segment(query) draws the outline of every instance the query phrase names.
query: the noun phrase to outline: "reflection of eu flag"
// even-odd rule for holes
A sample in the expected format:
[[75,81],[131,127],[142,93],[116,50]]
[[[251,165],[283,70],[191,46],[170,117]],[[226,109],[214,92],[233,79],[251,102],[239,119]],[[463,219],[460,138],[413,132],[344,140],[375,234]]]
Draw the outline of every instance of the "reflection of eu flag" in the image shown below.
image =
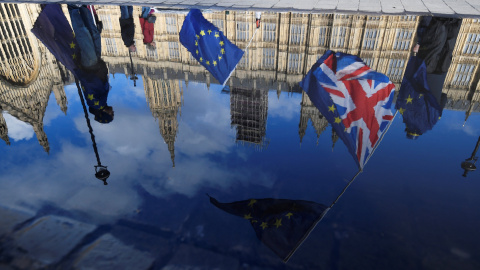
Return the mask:
[[56,4],[47,4],[38,17],[31,31],[32,31],[37,38],[44,44],[55,57],[59,61],[69,70],[74,73],[77,66],[76,62],[79,60],[80,54],[79,47],[75,39],[74,33],[62,10],[60,5]]
[[397,99],[395,107],[403,116],[403,121],[406,125],[407,138],[415,139],[427,131],[432,129],[437,122],[442,113],[442,109],[430,89],[427,82],[427,70],[425,62],[420,57],[412,56],[408,62]]
[[312,67],[300,84],[302,88],[308,95],[312,102],[332,126],[335,131],[345,144],[355,160],[359,168],[363,168],[379,139],[393,118],[391,111],[394,89],[394,84],[383,74],[370,69],[360,58],[352,55],[327,51]]
[[186,17],[180,32],[180,41],[204,67],[223,85],[231,74],[242,57],[244,52],[235,45],[230,42],[218,28],[204,18],[200,10],[196,9],[192,9]]
[[329,208],[327,206],[313,202],[300,200],[276,199],[253,199],[228,203],[221,203],[210,196],[210,202],[219,208],[231,214],[242,217],[250,222],[258,238],[286,262],[293,254],[327,212]]

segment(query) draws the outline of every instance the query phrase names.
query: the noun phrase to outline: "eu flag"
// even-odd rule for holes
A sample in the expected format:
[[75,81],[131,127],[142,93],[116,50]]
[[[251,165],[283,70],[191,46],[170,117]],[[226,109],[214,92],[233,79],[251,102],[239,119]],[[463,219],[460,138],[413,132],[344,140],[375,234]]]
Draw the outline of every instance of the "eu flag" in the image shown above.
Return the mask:
[[226,82],[245,52],[228,40],[220,30],[204,18],[200,10],[196,9],[192,9],[186,17],[180,32],[180,41],[195,58],[222,84]]
[[312,102],[332,126],[334,130],[346,145],[361,170],[366,163],[377,142],[393,118],[391,109],[395,86],[386,75],[370,69],[359,57],[348,54],[327,51],[312,67],[300,84],[302,88],[308,95]]
[[402,115],[403,121],[406,125],[407,138],[416,139],[425,132],[432,129],[442,115],[442,108],[429,87],[427,79],[427,68],[424,60],[416,56],[412,56],[408,62],[397,99],[395,107]]
[[229,213],[243,218],[249,221],[255,231],[258,238],[281,258],[286,262],[303,242],[307,238],[309,234],[322,219],[329,209],[327,206],[310,201],[266,198],[267,199],[252,199],[228,203],[221,203],[210,196],[210,202],[217,207]]
[[70,71],[75,74],[75,69],[77,69],[77,63],[80,58],[80,51],[73,31],[59,4],[47,4],[39,15],[31,31],[49,50],[55,57],[61,63]]

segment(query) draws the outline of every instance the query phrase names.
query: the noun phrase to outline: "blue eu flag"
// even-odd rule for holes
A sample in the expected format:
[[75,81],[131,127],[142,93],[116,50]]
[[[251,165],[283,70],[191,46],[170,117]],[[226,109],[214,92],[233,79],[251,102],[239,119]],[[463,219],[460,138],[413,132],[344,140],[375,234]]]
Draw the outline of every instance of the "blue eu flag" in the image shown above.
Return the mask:
[[240,49],[228,40],[220,30],[204,18],[200,10],[196,9],[192,9],[186,17],[180,32],[180,41],[187,49],[221,84],[225,84],[227,80],[244,54],[244,51]]
[[210,196],[210,202],[217,207],[231,214],[242,217],[250,222],[258,238],[282,259],[287,262],[293,254],[308,236],[315,227],[323,218],[330,208],[322,204],[309,201],[300,200],[278,199],[267,198],[261,199],[252,199],[227,203],[220,203],[214,198]]
[[407,138],[412,139],[416,139],[425,132],[432,129],[442,115],[442,108],[433,94],[427,82],[427,70],[425,62],[420,57],[412,56],[409,60],[397,99],[395,107],[403,116],[403,121],[406,125]]

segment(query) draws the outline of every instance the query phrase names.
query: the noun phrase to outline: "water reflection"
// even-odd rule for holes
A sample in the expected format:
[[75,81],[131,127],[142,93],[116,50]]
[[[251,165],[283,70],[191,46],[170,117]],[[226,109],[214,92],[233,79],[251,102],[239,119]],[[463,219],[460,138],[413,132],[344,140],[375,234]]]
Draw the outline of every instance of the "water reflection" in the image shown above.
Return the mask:
[[[221,89],[216,82],[179,43],[178,34],[185,14],[156,13],[155,32],[156,49],[142,44],[143,34],[134,15],[136,51],[129,50],[121,38],[119,7],[99,6],[96,11],[104,26],[102,37],[102,56],[108,68],[110,82],[119,86],[108,97],[118,102],[119,94],[131,107],[117,106],[117,122],[108,126],[94,125],[102,156],[115,171],[116,183],[103,190],[84,182],[92,175],[76,168],[89,164],[92,154],[81,147],[87,133],[83,117],[76,119],[71,132],[61,138],[52,127],[53,145],[62,151],[51,157],[41,158],[27,170],[20,172],[13,162],[3,178],[22,180],[22,188],[15,187],[12,180],[2,184],[2,203],[28,206],[37,209],[43,207],[45,201],[67,211],[72,215],[93,216],[104,223],[124,218],[167,229],[175,246],[193,243],[200,248],[224,247],[228,256],[242,254],[247,262],[255,266],[259,256],[267,261],[262,266],[281,267],[234,225],[227,218],[225,223],[214,222],[221,217],[202,204],[206,197],[196,197],[204,188],[221,190],[222,202],[239,199],[272,197],[314,200],[321,192],[337,194],[332,189],[339,188],[334,179],[350,177],[350,167],[341,145],[337,157],[323,151],[325,144],[316,148],[304,146],[314,138],[319,142],[321,134],[327,134],[328,148],[338,140],[338,133],[327,130],[328,123],[303,92],[300,98],[298,83],[320,55],[328,49],[360,55],[372,68],[388,75],[397,86],[402,80],[407,60],[415,40],[415,31],[420,19],[414,16],[375,16],[324,14],[264,13],[256,39],[228,83],[229,89]],[[357,191],[351,190],[353,198],[365,197],[374,215],[362,216],[365,207],[352,199],[346,201],[317,234],[314,239],[323,239],[321,247],[316,246],[318,241],[311,241],[295,261],[320,259],[339,266],[340,254],[353,254],[342,245],[351,238],[350,247],[385,242],[378,234],[379,228],[392,227],[391,244],[382,249],[398,251],[396,243],[410,244],[414,241],[430,242],[429,230],[411,234],[410,224],[418,224],[434,214],[427,213],[445,198],[440,196],[424,199],[422,191],[435,194],[435,189],[445,188],[450,171],[458,175],[459,157],[435,157],[440,165],[451,159],[456,168],[426,164],[428,175],[417,165],[418,159],[405,159],[415,154],[418,146],[403,145],[396,133],[402,132],[394,127],[385,146],[390,150],[388,155],[383,154]],[[9,117],[13,116],[33,126],[40,144],[47,150],[49,146],[43,127],[48,98],[52,91],[61,110],[67,112],[67,97],[64,88],[71,92],[72,75],[27,31],[26,43],[35,48],[31,54],[43,64],[34,67],[35,80],[29,75],[12,75],[20,61],[5,61],[19,44],[10,33],[2,28],[7,45],[2,46],[2,78],[0,82],[0,105],[5,117],[0,119],[1,138],[9,144],[13,134],[8,134]],[[466,118],[480,111],[477,51],[479,22],[472,19],[464,19],[442,90],[449,97],[445,109],[464,111]],[[206,12],[206,17],[225,32],[230,40],[243,49],[254,30],[255,18],[253,12]],[[23,10],[18,23],[29,29],[41,9],[34,5],[1,4],[1,10]],[[475,237],[462,237],[465,248],[449,247],[466,258],[477,251],[467,240]],[[410,185],[411,171],[426,181],[435,176],[438,183]],[[76,97],[69,95],[69,117],[75,117],[78,104]],[[440,124],[430,138],[443,132],[464,138],[444,125]],[[138,74],[141,89],[131,88],[132,82],[121,77]],[[387,197],[383,182],[399,192],[392,195],[397,201]],[[62,184],[54,181],[65,176],[64,171],[71,171],[73,175]],[[52,164],[65,167],[61,174],[44,168],[53,168]],[[403,221],[393,222],[392,213],[401,213]],[[470,220],[464,224],[444,225],[449,229],[464,225],[475,224]],[[143,113],[144,99],[148,102],[150,112]],[[359,233],[354,222],[366,223]],[[427,149],[438,142],[424,140]],[[19,141],[9,149],[24,149]],[[257,155],[250,154],[253,149],[265,150]],[[404,207],[422,203],[426,208]],[[133,7],[133,14],[140,14],[140,7]],[[419,257],[413,251],[404,253],[415,258]],[[230,136],[230,126],[235,126],[234,135]],[[305,145],[299,150],[297,138]],[[235,144],[254,146],[235,148]],[[17,78],[24,86],[14,82],[12,78]],[[63,143],[64,137],[75,143]],[[308,130],[309,120],[315,131]],[[241,244],[230,249],[232,242]],[[18,158],[21,153],[8,153]],[[166,146],[158,146],[162,138]],[[387,210],[377,204],[389,205]],[[464,215],[456,212],[460,221]],[[362,259],[349,257],[354,262]],[[220,90],[229,95],[219,95]]]

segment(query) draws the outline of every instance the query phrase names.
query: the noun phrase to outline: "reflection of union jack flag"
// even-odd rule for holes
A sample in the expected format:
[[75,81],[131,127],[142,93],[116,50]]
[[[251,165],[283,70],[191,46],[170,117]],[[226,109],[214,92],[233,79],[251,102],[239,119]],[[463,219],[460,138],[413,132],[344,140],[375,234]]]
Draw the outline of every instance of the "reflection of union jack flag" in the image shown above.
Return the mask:
[[373,71],[359,58],[355,56],[341,53],[328,52],[320,58],[301,83],[302,87],[316,106],[332,125],[339,136],[344,141],[360,168],[364,166],[372,150],[383,132],[393,118],[391,108],[394,90],[394,85],[384,74]]

